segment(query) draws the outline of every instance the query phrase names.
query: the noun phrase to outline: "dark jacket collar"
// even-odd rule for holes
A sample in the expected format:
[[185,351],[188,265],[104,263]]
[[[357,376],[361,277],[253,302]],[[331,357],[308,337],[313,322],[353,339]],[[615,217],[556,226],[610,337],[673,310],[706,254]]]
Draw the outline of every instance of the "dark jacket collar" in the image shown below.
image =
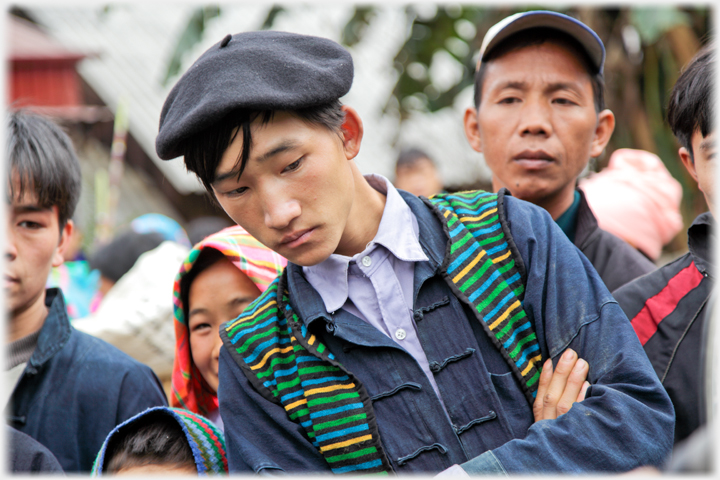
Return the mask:
[[700,271],[711,275],[713,271],[712,266],[713,262],[712,247],[712,236],[714,229],[714,218],[710,212],[705,212],[697,217],[688,229],[688,245],[690,253],[693,255],[695,264]]
[[580,202],[578,208],[574,244],[581,250],[599,230],[599,225],[596,218],[590,208],[586,199],[584,192],[580,189],[576,189],[580,194]]
[[[417,262],[415,272],[415,288],[417,291],[419,276],[426,277],[435,273],[442,262],[444,258],[447,241],[439,221],[426,205],[417,197],[404,191],[398,190],[402,197],[409,206],[417,219],[419,228],[419,238],[420,244],[428,258],[429,262]],[[328,315],[321,297],[305,278],[301,267],[289,262],[287,266],[288,288],[290,293],[291,305],[307,327],[314,321],[319,318],[328,319]]]
[[71,328],[67,315],[62,292],[57,288],[51,288],[46,290],[45,304],[48,309],[48,314],[40,331],[36,348],[29,361],[29,368],[36,369],[40,367],[56,354],[59,350],[63,348],[70,338]]

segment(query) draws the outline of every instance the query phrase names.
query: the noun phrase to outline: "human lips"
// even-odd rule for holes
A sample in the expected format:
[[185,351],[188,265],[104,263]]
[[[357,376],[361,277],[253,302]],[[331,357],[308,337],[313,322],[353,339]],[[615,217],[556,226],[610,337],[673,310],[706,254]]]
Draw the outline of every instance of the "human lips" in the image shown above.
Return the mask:
[[4,277],[4,284],[5,288],[7,288],[12,285],[18,283],[18,279],[14,277],[7,274],[5,274]]
[[555,159],[549,154],[542,150],[526,150],[512,157],[514,162],[527,169],[539,169],[544,168],[555,162]]
[[315,228],[309,228],[307,229],[297,230],[286,235],[282,237],[280,242],[280,246],[285,247],[294,248],[299,246],[306,242],[314,232]]

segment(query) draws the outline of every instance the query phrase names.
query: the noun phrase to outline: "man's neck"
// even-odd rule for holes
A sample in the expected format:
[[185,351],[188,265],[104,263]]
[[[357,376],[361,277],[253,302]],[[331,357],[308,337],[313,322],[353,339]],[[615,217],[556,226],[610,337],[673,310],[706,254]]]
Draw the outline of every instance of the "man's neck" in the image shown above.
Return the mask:
[[339,246],[335,253],[351,257],[365,249],[367,245],[376,235],[382,218],[386,200],[385,196],[370,185],[354,163],[350,166],[353,170],[355,187],[354,199]]
[[39,297],[26,308],[16,312],[12,312],[10,316],[6,339],[6,345],[27,336],[39,330],[43,325],[48,313],[48,310],[45,304],[45,291],[43,290]]
[[555,196],[546,198],[533,203],[547,210],[553,219],[556,220],[572,206],[574,200],[575,186],[571,189],[564,190]]

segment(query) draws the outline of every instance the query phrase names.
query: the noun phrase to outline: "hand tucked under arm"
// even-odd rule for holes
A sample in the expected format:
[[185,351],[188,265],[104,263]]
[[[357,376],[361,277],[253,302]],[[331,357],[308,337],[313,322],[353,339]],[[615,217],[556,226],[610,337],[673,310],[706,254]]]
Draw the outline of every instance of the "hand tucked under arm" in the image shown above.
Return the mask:
[[568,412],[571,408],[573,403],[582,401],[590,384],[586,380],[589,370],[589,364],[584,360],[579,358],[576,352],[571,349],[567,349],[558,361],[557,367],[553,370],[552,360],[548,359],[545,363],[539,380],[537,396],[533,406],[533,413],[536,421],[547,419],[554,419]]

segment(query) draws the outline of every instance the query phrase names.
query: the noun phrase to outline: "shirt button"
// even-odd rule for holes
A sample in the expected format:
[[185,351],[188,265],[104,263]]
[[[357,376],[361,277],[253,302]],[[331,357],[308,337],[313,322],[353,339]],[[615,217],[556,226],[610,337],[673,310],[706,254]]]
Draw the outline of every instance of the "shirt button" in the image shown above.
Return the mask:
[[397,331],[396,329],[395,335],[398,340],[403,340],[405,337],[406,339],[406,332],[404,329],[400,328]]
[[371,265],[372,261],[370,257],[368,256],[364,256],[361,261],[362,263],[365,267],[369,267]]

